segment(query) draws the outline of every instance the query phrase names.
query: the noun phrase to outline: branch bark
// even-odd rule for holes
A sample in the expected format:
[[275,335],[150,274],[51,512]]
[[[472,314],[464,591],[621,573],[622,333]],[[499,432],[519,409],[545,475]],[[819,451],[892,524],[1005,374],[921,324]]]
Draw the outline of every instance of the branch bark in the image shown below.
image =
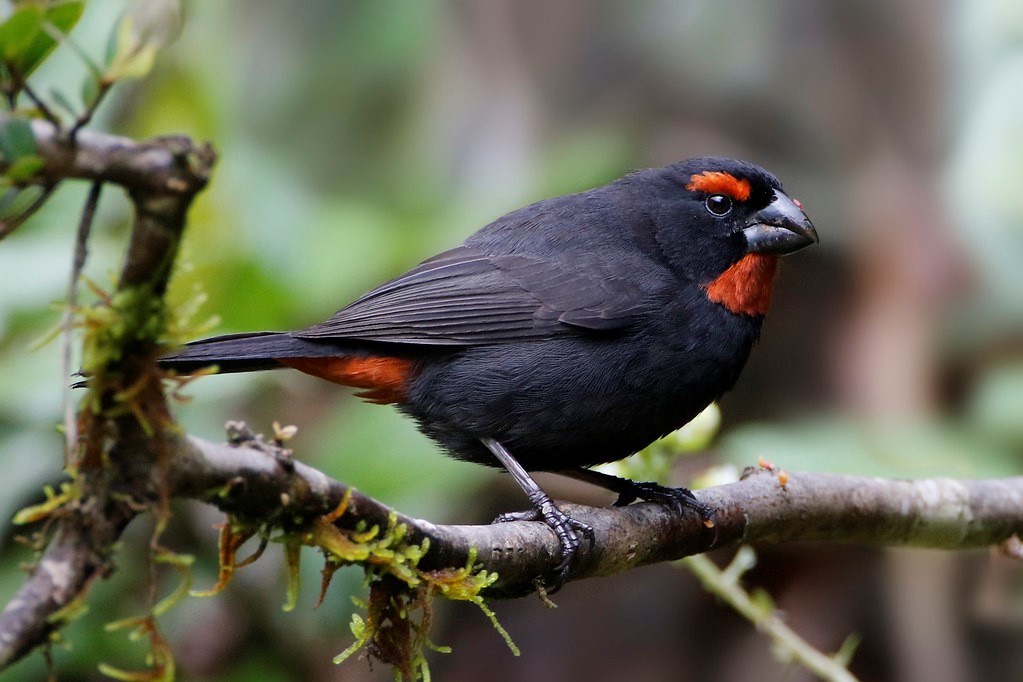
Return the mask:
[[[87,130],[79,130],[72,141],[69,131],[59,129],[47,120],[34,119],[30,122],[36,140],[37,154],[44,159],[44,166],[39,175],[39,185],[55,184],[66,179],[77,179],[116,184],[136,195],[192,196],[206,185],[215,156],[210,144],[197,145],[186,136],[166,136],[144,141]],[[0,126],[9,117],[0,115]]]
[[[663,505],[643,503],[621,508],[596,508],[562,503],[562,508],[594,528],[594,544],[582,548],[568,580],[617,574],[642,565],[673,560],[712,549],[743,544],[772,544],[801,540],[952,549],[977,548],[1003,542],[1023,532],[1023,477],[989,480],[959,480],[940,478],[910,481],[816,473],[790,473],[784,486],[772,472],[758,469],[738,482],[695,492],[698,498],[715,512],[715,528],[707,529],[695,514],[677,515]],[[333,511],[348,493],[352,497],[346,513],[335,523],[350,530],[360,522],[385,526],[394,510],[297,461],[291,471],[276,458],[257,450],[216,444],[190,436],[176,441],[170,484],[176,495],[203,500],[233,514],[260,519],[274,503],[293,517],[313,518]],[[559,561],[559,541],[543,523],[517,522],[482,526],[440,525],[398,514],[396,522],[408,525],[410,544],[430,540],[430,548],[418,566],[426,570],[465,565],[474,547],[478,562],[501,577],[485,592],[488,597],[514,597],[535,591],[534,578],[554,571]]]

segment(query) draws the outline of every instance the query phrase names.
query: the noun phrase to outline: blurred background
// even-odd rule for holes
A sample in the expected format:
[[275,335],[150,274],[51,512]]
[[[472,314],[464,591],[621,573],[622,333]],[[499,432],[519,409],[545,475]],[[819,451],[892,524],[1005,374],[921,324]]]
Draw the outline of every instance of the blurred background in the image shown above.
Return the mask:
[[[483,2],[185,0],[181,35],[162,52],[150,77],[117,87],[96,127],[137,138],[178,132],[213,143],[221,155],[212,184],[196,204],[171,296],[178,304],[205,299],[195,320],[216,319],[211,332],[293,328],[319,321],[358,295],[522,204],[608,182],[630,170],[706,154],[743,157],[773,170],[815,221],[822,243],[785,261],[761,342],[736,389],[722,401],[723,427],[710,452],[684,464],[678,482],[715,462],[746,466],[762,456],[785,468],[903,477],[1019,475],[1023,469],[1023,7],[1017,0],[689,1],[490,0]],[[767,589],[794,628],[822,651],[834,651],[851,632],[863,638],[851,667],[862,680],[1023,680],[1023,570],[997,554],[802,545],[765,548],[747,583]],[[430,656],[435,680],[806,680],[810,675],[775,659],[769,642],[676,567],[659,565],[613,578],[569,584],[552,612],[534,598],[491,605],[524,654],[515,659],[475,606],[438,603],[431,639],[455,652]],[[177,414],[190,433],[219,440],[227,419],[241,419],[266,432],[274,420],[300,427],[293,446],[301,459],[407,513],[440,522],[476,523],[525,504],[515,485],[493,471],[448,460],[391,409],[362,404],[346,391],[296,373],[214,377],[191,384]],[[59,344],[34,345],[59,319],[85,187],[66,186],[34,220],[0,245],[0,498],[0,519],[37,499],[61,464]],[[307,552],[299,607],[287,615],[281,553],[272,549],[216,599],[190,598],[162,619],[184,680],[386,680],[392,672],[354,659],[337,668],[330,659],[350,643],[350,595],[364,595],[359,571],[342,571],[316,611],[320,558]],[[146,526],[138,522],[126,536],[117,574],[92,590],[88,613],[64,632],[72,645],[53,649],[61,679],[97,679],[96,661],[139,668],[144,650],[102,624],[144,611]],[[197,556],[196,588],[215,583],[216,512],[182,504],[163,543]],[[129,220],[125,199],[106,191],[85,275],[106,288],[117,275]],[[125,2],[93,0],[72,37],[89,53],[100,56]],[[72,52],[62,49],[39,71],[36,90],[77,94],[85,68]],[[22,579],[17,563],[31,559],[5,520],[0,549],[0,597],[5,603]],[[607,504],[611,498],[589,488],[545,477],[548,492],[584,503]],[[10,680],[44,676],[38,654],[9,672]]]

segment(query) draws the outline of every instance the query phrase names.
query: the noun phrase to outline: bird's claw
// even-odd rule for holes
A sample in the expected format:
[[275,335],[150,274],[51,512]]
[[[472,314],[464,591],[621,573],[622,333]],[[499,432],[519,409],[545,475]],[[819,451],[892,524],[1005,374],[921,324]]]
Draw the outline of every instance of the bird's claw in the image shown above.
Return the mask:
[[591,546],[595,539],[593,527],[574,518],[560,510],[549,498],[537,502],[533,509],[525,511],[505,513],[498,516],[493,523],[502,523],[514,521],[543,521],[555,534],[561,547],[561,560],[555,570],[553,581],[545,581],[546,594],[555,594],[566,582],[581,544],[580,534],[586,537]]
[[704,521],[713,521],[713,510],[698,500],[691,491],[685,488],[674,488],[665,486],[652,482],[640,482],[630,481],[631,485],[620,493],[613,506],[626,506],[638,499],[668,506],[676,513],[681,515],[687,509],[697,512]]

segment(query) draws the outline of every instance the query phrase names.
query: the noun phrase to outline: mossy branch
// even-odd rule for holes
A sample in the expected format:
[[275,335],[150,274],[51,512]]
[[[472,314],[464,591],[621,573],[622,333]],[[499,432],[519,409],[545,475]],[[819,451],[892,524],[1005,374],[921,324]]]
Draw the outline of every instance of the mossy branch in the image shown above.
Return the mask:
[[[31,120],[35,152],[42,161],[34,176],[23,181],[50,189],[71,178],[120,185],[127,191],[135,209],[132,231],[116,291],[86,314],[83,360],[89,390],[77,415],[78,437],[68,462],[78,496],[51,515],[57,522],[55,534],[24,585],[0,614],[0,671],[37,646],[48,641],[49,634],[60,627],[94,581],[110,570],[110,557],[123,529],[137,514],[167,501],[162,472],[169,453],[159,446],[167,440],[161,435],[173,428],[154,358],[158,353],[157,342],[165,327],[163,299],[191,201],[205,186],[216,156],[208,146],[197,146],[184,137],[171,137],[142,142],[83,130],[74,137],[46,120]],[[11,116],[0,116],[0,126],[6,125]]]
[[[695,492],[699,500],[714,509],[716,526],[708,530],[696,514],[679,516],[664,506],[646,503],[620,508],[594,508],[564,503],[567,512],[594,527],[594,545],[583,545],[569,580],[612,575],[646,564],[672,560],[718,548],[746,544],[771,544],[802,540],[956,549],[977,548],[1002,543],[1023,532],[1023,477],[992,480],[931,479],[908,481],[817,473],[788,473],[784,486],[776,473],[758,468],[738,482]],[[390,518],[407,526],[406,543],[430,545],[417,567],[428,570],[464,565],[473,551],[480,566],[499,577],[483,591],[486,597],[515,597],[535,591],[535,576],[549,574],[559,563],[559,544],[551,531],[542,523],[518,522],[482,526],[440,525],[398,514],[383,504],[297,461],[288,466],[264,451],[221,444],[184,436],[174,443],[175,456],[170,471],[173,494],[204,500],[231,514],[258,519],[273,502],[291,518],[314,518],[331,512],[348,496],[347,511],[333,522],[344,528],[375,525],[386,526]]]

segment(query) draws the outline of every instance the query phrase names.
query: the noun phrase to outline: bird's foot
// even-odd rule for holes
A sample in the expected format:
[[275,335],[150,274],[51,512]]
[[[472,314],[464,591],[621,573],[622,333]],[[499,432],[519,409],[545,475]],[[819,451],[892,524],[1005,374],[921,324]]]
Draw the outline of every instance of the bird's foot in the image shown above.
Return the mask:
[[653,482],[638,482],[586,468],[575,468],[559,471],[558,473],[602,487],[618,494],[614,506],[626,506],[637,499],[662,504],[681,516],[686,509],[696,511],[701,517],[705,526],[711,528],[715,526],[713,510],[698,500],[691,491],[685,488],[672,488]]
[[515,521],[543,521],[557,536],[562,552],[561,560],[555,570],[553,581],[545,581],[546,593],[552,594],[558,591],[566,581],[574,562],[578,550],[581,544],[580,535],[585,536],[591,545],[594,541],[594,531],[590,525],[575,519],[559,509],[549,497],[543,495],[531,500],[534,505],[532,510],[500,514],[493,523],[501,523]]
[[689,489],[667,487],[654,482],[638,482],[622,479],[626,485],[619,492],[619,496],[613,506],[626,506],[638,499],[665,505],[680,515],[687,509],[697,512],[703,520],[705,526],[713,527],[713,510],[698,500]]

